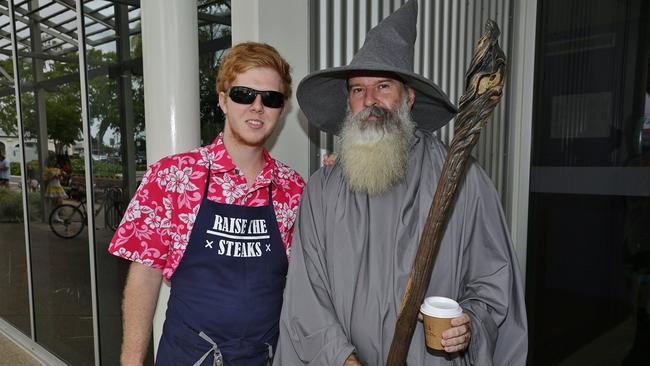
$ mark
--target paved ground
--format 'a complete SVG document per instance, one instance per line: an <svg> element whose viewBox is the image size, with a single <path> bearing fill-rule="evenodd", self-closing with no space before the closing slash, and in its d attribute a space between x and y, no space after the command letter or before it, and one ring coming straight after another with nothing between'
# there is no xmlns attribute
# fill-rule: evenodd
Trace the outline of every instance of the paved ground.
<svg viewBox="0 0 650 366"><path fill-rule="evenodd" d="M30 222L30 246L36 340L39 344L71 365L92 365L94 357L93 325L91 295L90 254L87 226L76 238L62 239L53 234L49 226L38 219ZM121 322L120 301L124 278L128 264L108 254L106 249L113 234L112 230L105 227L102 214L98 214L95 232L95 259L97 286L99 301L100 340L102 348L102 364L117 364L121 335ZM11 323L26 334L29 334L29 309L27 264L23 223L0 222L0 305L0 317ZM22 365L18 363L9 363L0 348L0 365Z"/></svg>
<svg viewBox="0 0 650 366"><path fill-rule="evenodd" d="M0 333L0 355L3 355L0 358L0 365L15 366L41 366L41 364L30 355L21 348L19 347L10 340Z"/></svg>

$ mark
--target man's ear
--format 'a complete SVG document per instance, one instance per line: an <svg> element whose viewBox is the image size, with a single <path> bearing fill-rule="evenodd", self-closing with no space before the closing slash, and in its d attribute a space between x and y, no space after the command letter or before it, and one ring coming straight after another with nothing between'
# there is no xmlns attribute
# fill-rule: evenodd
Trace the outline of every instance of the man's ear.
<svg viewBox="0 0 650 366"><path fill-rule="evenodd" d="M280 114L280 118L285 118L289 110L288 105L288 104L290 101L290 99L286 99L288 100L285 100L283 105L281 108Z"/></svg>
<svg viewBox="0 0 650 366"><path fill-rule="evenodd" d="M227 109L226 100L227 96L226 96L225 92L219 92L218 95L218 102L220 107L224 114L224 115L227 114Z"/></svg>
<svg viewBox="0 0 650 366"><path fill-rule="evenodd" d="M415 94L413 89L412 88L408 88L408 97L407 101L409 108L409 110L411 110L414 104L415 100Z"/></svg>

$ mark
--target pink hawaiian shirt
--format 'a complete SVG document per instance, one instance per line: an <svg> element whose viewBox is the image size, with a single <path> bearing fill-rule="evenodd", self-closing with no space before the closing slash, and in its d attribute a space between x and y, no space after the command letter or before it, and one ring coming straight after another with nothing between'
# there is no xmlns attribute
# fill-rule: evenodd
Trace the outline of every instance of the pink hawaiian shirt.
<svg viewBox="0 0 650 366"><path fill-rule="evenodd" d="M215 202L254 207L268 205L268 185L272 184L273 203L280 233L289 257L292 234L300 197L304 187L304 181L297 172L280 162L271 158L265 149L264 156L267 164L249 189L245 177L237 168L225 148L221 133L211 145L184 153L168 156L149 166L140 185L130 203L108 249L111 254L155 268L162 268L164 278L170 279L180 262L185 250L204 192L208 169L211 163L211 181L207 198Z"/></svg>

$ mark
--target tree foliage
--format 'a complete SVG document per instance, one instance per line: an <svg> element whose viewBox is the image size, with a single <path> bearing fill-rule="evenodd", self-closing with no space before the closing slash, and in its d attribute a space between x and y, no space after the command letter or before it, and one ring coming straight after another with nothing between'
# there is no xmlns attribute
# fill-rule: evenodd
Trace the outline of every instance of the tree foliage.
<svg viewBox="0 0 650 366"><path fill-rule="evenodd" d="M74 144L81 136L81 119L80 90L78 78L73 78L73 82L57 84L59 85L45 89L40 89L44 96L45 102L45 116L47 123L47 132L48 138L54 141L57 151L60 152L64 147ZM22 85L21 102L21 110L23 123L25 127L25 138L29 139L38 137L38 126L36 102L33 81L33 67L31 59L19 58L19 77ZM18 129L14 94L0 98L0 127L8 135L17 135ZM51 80L73 74L78 74L78 65L74 63L48 61L41 64L43 68L43 80ZM13 69L12 60L2 60L0 64L6 69Z"/></svg>
<svg viewBox="0 0 650 366"><path fill-rule="evenodd" d="M225 50L218 50L215 52L207 52L200 55L199 60L200 106L201 130L201 141L203 145L211 143L218 133L222 131L224 125L225 117L218 104L218 96L216 92L216 87L217 75L221 60L225 54ZM231 28L220 24L210 24L199 28L199 41L203 42L221 38L229 37L231 33ZM230 11L231 5L229 0L198 0L198 6L208 12L221 13L225 11Z"/></svg>
<svg viewBox="0 0 650 366"><path fill-rule="evenodd" d="M19 57L19 70L21 85L20 106L26 139L35 139L39 137L37 98L33 89L38 88L39 97L44 97L45 105L43 116L47 124L47 138L54 141L58 153L82 139L82 120L79 75L78 55L74 52L66 55L72 62L48 60L38 63L42 66L43 80L57 80L61 82L49 83L47 89L43 89L41 84L34 85L34 60L26 57ZM124 128L124 124L119 97L120 79L131 81L131 97L126 103L132 103L133 120L136 139L142 139L145 130L144 115L144 84L142 76L120 64L116 52L99 49L88 48L86 57L90 69L99 68L107 69L109 72L89 73L88 84L88 111L93 148L103 144L105 135L110 132L122 135ZM224 51L201 53L199 63L201 135L203 143L209 143L223 128L224 116L217 103L218 97L215 88L217 71ZM18 131L15 97L11 86L6 86L4 96L0 96L0 128L5 135L17 135ZM218 24L210 24L199 27L199 41L202 42L230 36L230 27ZM198 0L199 11L215 14L229 13L231 6L231 0ZM140 59L142 54L142 41L140 33L130 36L130 54L125 58ZM0 65L6 70L13 70L12 59L0 60Z"/></svg>

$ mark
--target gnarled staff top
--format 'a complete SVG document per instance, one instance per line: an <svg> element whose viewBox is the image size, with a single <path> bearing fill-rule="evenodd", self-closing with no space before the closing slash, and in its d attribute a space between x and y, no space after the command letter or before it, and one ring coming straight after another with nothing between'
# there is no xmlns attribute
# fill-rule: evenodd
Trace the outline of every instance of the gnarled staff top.
<svg viewBox="0 0 650 366"><path fill-rule="evenodd" d="M472 118L463 117L463 114L475 113L478 109L484 111L491 111L501 99L506 69L506 58L504 53L498 44L498 38L501 33L496 23L492 20L488 20L485 25L483 34L477 43L473 57L469 67L465 74L465 92L461 97L459 103L459 108L460 112L456 121L456 129L463 128L464 125L472 122ZM468 108L469 104L474 104L475 108Z"/></svg>

